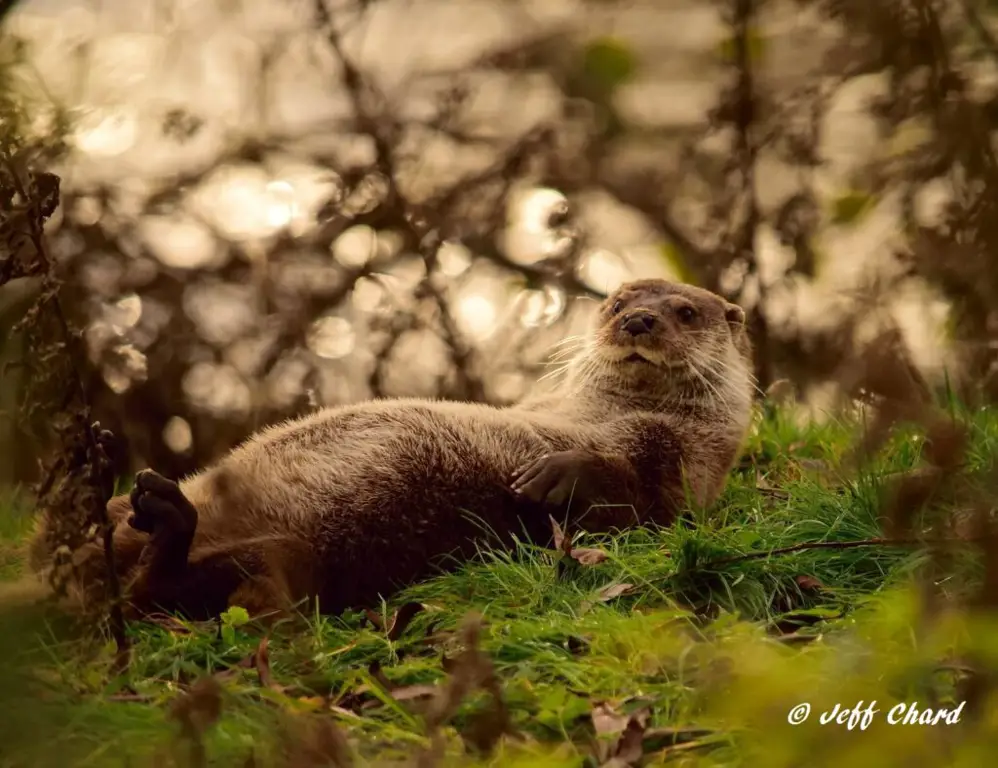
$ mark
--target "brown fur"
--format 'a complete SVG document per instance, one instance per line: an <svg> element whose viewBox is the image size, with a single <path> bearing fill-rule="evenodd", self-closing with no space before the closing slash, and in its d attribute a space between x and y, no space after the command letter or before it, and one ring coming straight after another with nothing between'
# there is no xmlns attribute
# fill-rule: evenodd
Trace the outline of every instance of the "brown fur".
<svg viewBox="0 0 998 768"><path fill-rule="evenodd" d="M701 504L710 504L722 489L750 422L752 389L743 311L712 293L686 285L650 280L627 284L601 304L595 331L566 367L564 379L549 393L540 392L513 407L415 399L381 400L328 409L263 430L208 469L175 485L152 472L139 473L131 498L115 497L107 507L117 526L113 542L131 606L137 615L155 610L180 611L195 617L214 615L235 603L255 612L283 609L303 598L317 598L324 613L371 604L380 597L471 557L481 544L510 545L514 536L542 542L550 540L549 511L590 532L641 524L670 524L684 503L684 478ZM80 555L82 591L100 584L101 551L97 544ZM644 322L649 332L633 335L623 328ZM40 544L34 561L43 566Z"/></svg>

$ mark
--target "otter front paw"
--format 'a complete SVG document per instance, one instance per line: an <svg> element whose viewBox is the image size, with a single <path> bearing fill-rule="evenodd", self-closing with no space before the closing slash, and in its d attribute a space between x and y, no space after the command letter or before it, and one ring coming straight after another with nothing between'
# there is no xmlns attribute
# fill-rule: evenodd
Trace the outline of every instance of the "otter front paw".
<svg viewBox="0 0 998 768"><path fill-rule="evenodd" d="M177 483L164 477L150 469L145 469L136 474L135 485L129 497L134 514L127 520L132 528L151 534L166 533L192 535L197 525L197 510L184 496Z"/></svg>
<svg viewBox="0 0 998 768"><path fill-rule="evenodd" d="M512 491L517 495L537 503L560 505L574 498L586 498L586 470L591 463L590 457L582 451L568 450L543 455L516 470L513 476Z"/></svg>

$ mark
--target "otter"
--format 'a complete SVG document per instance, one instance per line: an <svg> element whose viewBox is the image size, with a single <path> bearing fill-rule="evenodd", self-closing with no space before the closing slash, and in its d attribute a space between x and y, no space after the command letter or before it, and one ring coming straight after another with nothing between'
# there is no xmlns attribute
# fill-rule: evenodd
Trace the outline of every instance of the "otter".
<svg viewBox="0 0 998 768"><path fill-rule="evenodd" d="M324 409L262 430L206 469L177 483L149 469L138 472L132 493L112 498L106 507L115 527L113 543L131 617L162 610L205 619L238 604L254 615L280 613L303 600L315 601L323 614L364 607L400 589L469 560L483 545L509 547L519 538L541 543L551 541L550 513L588 532L607 532L632 526L672 524L691 494L697 503L709 506L721 492L748 430L754 394L744 310L707 290L661 279L628 282L601 303L591 332L556 384L508 407L429 399L383 399ZM100 584L103 553L99 541L79 550L79 595ZM44 525L35 538L33 566L44 571Z"/></svg>

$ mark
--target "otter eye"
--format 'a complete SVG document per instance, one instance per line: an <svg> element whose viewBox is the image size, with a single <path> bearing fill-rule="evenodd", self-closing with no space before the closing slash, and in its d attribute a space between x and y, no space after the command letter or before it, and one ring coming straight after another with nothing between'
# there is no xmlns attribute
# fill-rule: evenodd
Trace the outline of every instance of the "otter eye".
<svg viewBox="0 0 998 768"><path fill-rule="evenodd" d="M615 315L621 311L623 305L621 301L617 300L612 306L611 313Z"/></svg>
<svg viewBox="0 0 998 768"><path fill-rule="evenodd" d="M676 314L681 323L687 324L691 323L696 317L696 313L694 309L688 306L682 306L677 309Z"/></svg>

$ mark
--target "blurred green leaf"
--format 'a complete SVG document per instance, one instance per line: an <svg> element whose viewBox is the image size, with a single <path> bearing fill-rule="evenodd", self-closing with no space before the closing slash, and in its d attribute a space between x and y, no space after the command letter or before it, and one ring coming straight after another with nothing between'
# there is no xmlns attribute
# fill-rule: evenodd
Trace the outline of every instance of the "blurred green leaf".
<svg viewBox="0 0 998 768"><path fill-rule="evenodd" d="M611 37L603 37L593 41L586 47L583 57L583 72L588 81L605 92L610 91L632 78L637 68L637 61L631 49L621 40Z"/></svg>
<svg viewBox="0 0 998 768"><path fill-rule="evenodd" d="M874 199L872 195L861 191L852 190L841 195L832 202L832 222L836 224L847 224L854 223L867 212Z"/></svg>
<svg viewBox="0 0 998 768"><path fill-rule="evenodd" d="M685 283L696 284L694 271L688 266L685 256L671 243L665 242L659 245L659 250L668 267L675 275L678 280Z"/></svg>
<svg viewBox="0 0 998 768"><path fill-rule="evenodd" d="M766 39L755 28L750 28L748 35L748 54L750 62L759 62L765 54L766 44ZM733 62L735 59L736 50L734 37L723 40L720 44L719 55L725 62Z"/></svg>
<svg viewBox="0 0 998 768"><path fill-rule="evenodd" d="M233 606L222 613L220 617L223 623L229 626L236 627L243 625L249 622L250 618L246 609L239 606Z"/></svg>

